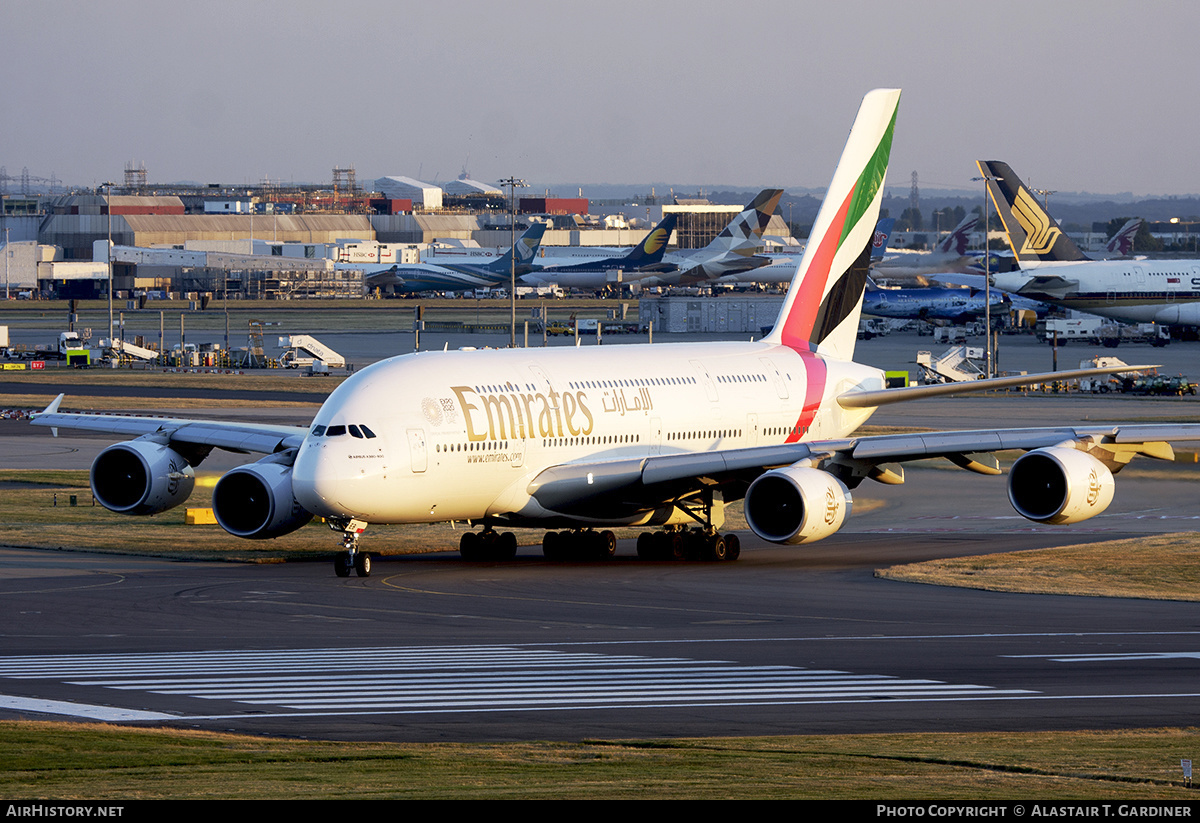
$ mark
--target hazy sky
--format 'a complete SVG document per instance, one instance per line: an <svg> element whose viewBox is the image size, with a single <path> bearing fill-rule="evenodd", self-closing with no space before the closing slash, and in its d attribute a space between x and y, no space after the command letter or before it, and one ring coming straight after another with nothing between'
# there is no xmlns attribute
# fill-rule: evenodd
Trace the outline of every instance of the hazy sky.
<svg viewBox="0 0 1200 823"><path fill-rule="evenodd" d="M1200 192L1196 153L1200 122L1200 3L1150 1L1121 9L1083 0L851 2L591 0L440 0L424 3L371 0L261 2L112 0L102 2L1 0L6 78L0 85L4 125L0 161L10 175L52 176L78 186L122 178L127 160L144 162L151 181L189 180L238 184L262 181L328 182L334 165L354 165L361 181L391 173L447 181L466 167L480 181L516 175L540 186L566 181L721 186L826 186L862 94L876 86L903 88L888 184L906 188L915 169L924 188L971 187L977 158L1006 160L1030 185L1057 190L1176 195Z"/></svg>

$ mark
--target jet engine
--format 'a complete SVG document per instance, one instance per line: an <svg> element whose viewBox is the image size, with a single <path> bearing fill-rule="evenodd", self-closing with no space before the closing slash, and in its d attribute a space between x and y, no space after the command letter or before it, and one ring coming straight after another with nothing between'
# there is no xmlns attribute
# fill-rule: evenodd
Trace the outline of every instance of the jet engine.
<svg viewBox="0 0 1200 823"><path fill-rule="evenodd" d="M1068 524L1085 520L1103 512L1112 501L1115 485L1111 470L1092 455L1069 447L1055 446L1030 451L1015 461L1009 473L1008 493L1011 504L1018 513L1031 521L1054 524Z"/></svg>
<svg viewBox="0 0 1200 823"><path fill-rule="evenodd" d="M1200 303L1192 302L1167 306L1156 313L1153 319L1158 323L1172 325L1200 325ZM1198 285L1194 277L1192 283L1193 288Z"/></svg>
<svg viewBox="0 0 1200 823"><path fill-rule="evenodd" d="M828 472L805 466L790 466L764 473L750 485L745 495L744 514L749 527L759 537L776 543L797 544L823 539L839 530L852 509L852 494L842 482Z"/></svg>
<svg viewBox="0 0 1200 823"><path fill-rule="evenodd" d="M96 500L107 509L119 513L133 515L153 515L184 503L194 490L195 478L193 468L183 456L166 445L149 440L139 439L113 445L102 451L93 462L90 471L90 485Z"/></svg>
<svg viewBox="0 0 1200 823"><path fill-rule="evenodd" d="M282 536L298 529L310 521L313 515L302 507L295 499L292 488L292 466L268 458L263 461L235 468L224 475L215 486L213 494L213 509L216 520L228 532L234 536L251 539L264 539Z"/></svg>

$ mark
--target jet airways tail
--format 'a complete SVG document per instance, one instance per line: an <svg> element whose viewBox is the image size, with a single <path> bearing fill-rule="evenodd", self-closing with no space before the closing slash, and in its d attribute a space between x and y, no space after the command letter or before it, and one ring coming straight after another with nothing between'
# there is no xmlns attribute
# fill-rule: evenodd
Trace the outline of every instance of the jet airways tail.
<svg viewBox="0 0 1200 823"><path fill-rule="evenodd" d="M641 269L660 264L662 260L676 223L677 213L668 213L640 243L621 259L621 263L629 270Z"/></svg>
<svg viewBox="0 0 1200 823"><path fill-rule="evenodd" d="M880 208L900 94L898 89L879 89L866 94L807 242L806 248L775 325L765 340L843 360L852 360L873 238Z"/></svg>
<svg viewBox="0 0 1200 823"><path fill-rule="evenodd" d="M1010 246L1021 268L1032 268L1041 263L1081 261L1089 259L1063 231L1009 166L1000 161L976 161L980 171L987 179L987 189L1004 225Z"/></svg>
<svg viewBox="0 0 1200 823"><path fill-rule="evenodd" d="M516 257L515 264L516 274L521 275L530 271L532 262L537 253L546 230L546 224L539 222L531 223L529 228L517 238L515 246L505 254L488 264L486 268L489 272L502 274L507 276L513 268L512 262L514 253Z"/></svg>

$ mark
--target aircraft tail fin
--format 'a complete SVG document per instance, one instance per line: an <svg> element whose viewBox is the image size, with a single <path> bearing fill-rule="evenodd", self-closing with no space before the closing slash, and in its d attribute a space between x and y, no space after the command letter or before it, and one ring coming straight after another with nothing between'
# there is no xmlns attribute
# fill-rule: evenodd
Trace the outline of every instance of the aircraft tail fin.
<svg viewBox="0 0 1200 823"><path fill-rule="evenodd" d="M999 161L976 161L980 171L987 179L987 189L1005 228L1009 243L1021 267L1036 267L1039 263L1079 261L1089 259L1064 232L1007 164Z"/></svg>
<svg viewBox="0 0 1200 823"><path fill-rule="evenodd" d="M886 217L879 220L876 225L875 233L873 238L870 257L872 261L877 261L882 260L886 252L896 220L896 218Z"/></svg>
<svg viewBox="0 0 1200 823"><path fill-rule="evenodd" d="M972 214L965 217L951 232L945 240L939 245L939 251L949 255L955 255L960 257L965 255L969 244L969 236L979 222L979 215Z"/></svg>
<svg viewBox="0 0 1200 823"><path fill-rule="evenodd" d="M533 261L537 253L546 230L546 224L539 222L534 222L517 239L513 247L505 254L488 264L487 268L493 272L508 274L513 268L513 257L515 253L515 268L518 275L529 272Z"/></svg>
<svg viewBox="0 0 1200 823"><path fill-rule="evenodd" d="M643 268L661 263L675 226L677 219L677 213L668 213L646 236L643 240L628 253L622 260L623 265L630 269Z"/></svg>
<svg viewBox="0 0 1200 823"><path fill-rule="evenodd" d="M1125 256L1132 254L1134 239L1141 227L1143 219L1139 217L1129 219L1125 224L1106 244L1107 253Z"/></svg>
<svg viewBox="0 0 1200 823"><path fill-rule="evenodd" d="M782 189L767 189L762 191L711 241L704 251L731 253L753 254L762 249L761 237L776 208L783 193Z"/></svg>
<svg viewBox="0 0 1200 823"><path fill-rule="evenodd" d="M900 95L899 89L878 89L865 95L812 230L803 256L768 341L845 360L852 359L874 232L879 214Z"/></svg>

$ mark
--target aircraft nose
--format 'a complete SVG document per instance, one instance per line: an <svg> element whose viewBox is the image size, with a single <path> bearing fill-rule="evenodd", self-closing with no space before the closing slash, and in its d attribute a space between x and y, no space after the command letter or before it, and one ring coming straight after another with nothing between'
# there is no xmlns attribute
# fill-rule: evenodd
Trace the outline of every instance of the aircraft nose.
<svg viewBox="0 0 1200 823"><path fill-rule="evenodd" d="M307 510L321 516L333 516L341 513L341 507L338 502L337 494L339 486L336 470L330 461L322 459L322 449L310 445L301 449L294 464L292 476L293 493L297 501Z"/></svg>

